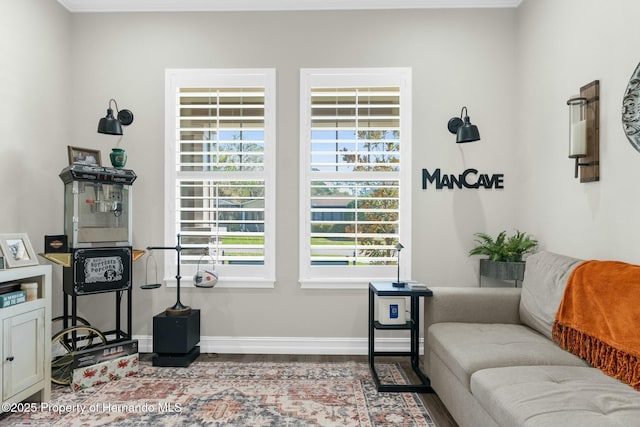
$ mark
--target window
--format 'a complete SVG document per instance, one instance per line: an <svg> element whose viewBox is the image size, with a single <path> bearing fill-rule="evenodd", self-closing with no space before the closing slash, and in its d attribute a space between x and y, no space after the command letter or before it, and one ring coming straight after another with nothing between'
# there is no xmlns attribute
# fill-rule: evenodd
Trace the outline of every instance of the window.
<svg viewBox="0 0 640 427"><path fill-rule="evenodd" d="M275 70L183 70L177 69L166 71L166 124L165 191L166 195L165 244L170 247L176 246L177 233L181 235L181 276L189 280L199 266L209 266L214 262L220 277L219 286L272 287L275 280L275 220L274 216L275 186ZM170 281L176 274L176 251L166 251L165 264L165 278ZM203 256L202 246L208 248L209 256Z"/></svg>
<svg viewBox="0 0 640 427"><path fill-rule="evenodd" d="M301 227L300 282L303 287L363 287L371 280L389 280L397 278L398 269L396 245L400 242L408 251L411 237L410 175L411 145L411 73L409 69L302 69L301 74ZM401 265L403 278L409 278L410 267L410 253L403 251Z"/></svg>

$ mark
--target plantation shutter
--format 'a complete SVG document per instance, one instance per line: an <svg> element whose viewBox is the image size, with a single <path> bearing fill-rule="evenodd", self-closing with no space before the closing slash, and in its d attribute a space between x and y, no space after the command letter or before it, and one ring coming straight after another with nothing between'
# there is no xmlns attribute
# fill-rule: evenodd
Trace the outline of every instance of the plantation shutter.
<svg viewBox="0 0 640 427"><path fill-rule="evenodd" d="M264 88L181 87L179 91L178 138L176 162L177 176L177 228L182 236L183 256L186 264L198 262L203 251L189 250L189 246L209 245L213 256L217 264L264 265L265 245L264 239L265 221L265 168L264 153L265 149Z"/></svg>
<svg viewBox="0 0 640 427"><path fill-rule="evenodd" d="M310 199L308 243L310 247L309 257L306 262L315 266L349 265L354 266L395 265L397 259L394 246L399 242L401 142L400 125L400 87L312 87L310 93L310 138L308 182Z"/></svg>

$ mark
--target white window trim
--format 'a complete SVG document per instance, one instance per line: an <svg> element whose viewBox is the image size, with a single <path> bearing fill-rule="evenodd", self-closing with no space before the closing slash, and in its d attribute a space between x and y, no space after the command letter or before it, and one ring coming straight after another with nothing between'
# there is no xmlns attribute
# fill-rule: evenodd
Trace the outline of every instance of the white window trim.
<svg viewBox="0 0 640 427"><path fill-rule="evenodd" d="M399 86L401 93L400 105L401 111L400 135L403 141L400 146L401 166L399 177L401 182L400 197L400 241L404 247L401 253L400 268L401 280L409 280L411 272L411 183L412 102L411 93L411 68L328 68L324 69L300 69L300 76L300 215L300 232L299 283L302 289L367 289L369 281L397 281L397 266L374 266L364 267L342 266L309 266L310 240L309 220L310 216L310 189L307 184L310 168L310 150L309 137L311 133L311 99L310 94L311 88L321 86L334 87ZM353 274L362 272L357 277Z"/></svg>
<svg viewBox="0 0 640 427"><path fill-rule="evenodd" d="M264 265L251 268L252 272L247 272L247 266L216 266L220 274L220 278L216 287L227 288L274 288L276 279L276 222L275 213L276 189L276 69L165 69L165 177L164 186L165 200L164 245L168 247L175 247L177 231L175 227L176 198L175 193L176 171L175 165L176 145L175 125L176 109L176 87L192 85L249 86L262 86L265 92L264 105L265 134L264 173L266 190L264 211L265 219L265 248ZM176 274L175 251L164 250L164 281L168 287L176 286ZM181 287L194 287L191 272L185 272L183 266L181 273Z"/></svg>

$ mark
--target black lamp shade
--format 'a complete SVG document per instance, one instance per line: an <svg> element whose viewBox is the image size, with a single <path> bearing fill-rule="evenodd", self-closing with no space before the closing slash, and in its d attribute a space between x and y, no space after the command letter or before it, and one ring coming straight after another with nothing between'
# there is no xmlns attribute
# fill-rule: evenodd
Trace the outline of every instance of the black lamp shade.
<svg viewBox="0 0 640 427"><path fill-rule="evenodd" d="M460 117L454 117L449 120L447 126L450 133L456 134L456 143L466 143L480 140L479 130L476 125L471 124L470 119L467 113L467 108L466 106L461 109Z"/></svg>
<svg viewBox="0 0 640 427"><path fill-rule="evenodd" d="M106 117L100 119L98 126L98 133L108 134L113 135L123 135L122 126L119 120L114 117L112 108L108 108Z"/></svg>
<svg viewBox="0 0 640 427"><path fill-rule="evenodd" d="M480 140L479 130L478 130L477 126L470 123L470 119L467 115L464 118L464 124L458 128L456 135L456 143L464 143L476 141Z"/></svg>

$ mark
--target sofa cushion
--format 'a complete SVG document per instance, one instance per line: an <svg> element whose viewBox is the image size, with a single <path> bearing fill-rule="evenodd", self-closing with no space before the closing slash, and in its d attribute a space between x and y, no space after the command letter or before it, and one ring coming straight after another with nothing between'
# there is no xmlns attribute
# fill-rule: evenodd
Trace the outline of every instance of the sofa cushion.
<svg viewBox="0 0 640 427"><path fill-rule="evenodd" d="M473 374L471 380L471 391L480 404L501 426L510 427L622 427L640 426L640 392L604 374L596 369L585 367L555 366L516 366L482 370Z"/></svg>
<svg viewBox="0 0 640 427"><path fill-rule="evenodd" d="M489 368L517 365L532 365L536 364L557 365L586 366L583 360L563 350L551 341L524 325L508 324L444 323L437 323L428 328L428 340L431 350L440 357L462 384L469 388L471 374L479 370Z"/></svg>
<svg viewBox="0 0 640 427"><path fill-rule="evenodd" d="M526 265L519 310L521 322L546 336L547 338L552 339L552 328L559 305L562 298L568 277L573 270L582 260L545 251L529 256L526 260Z"/></svg>

